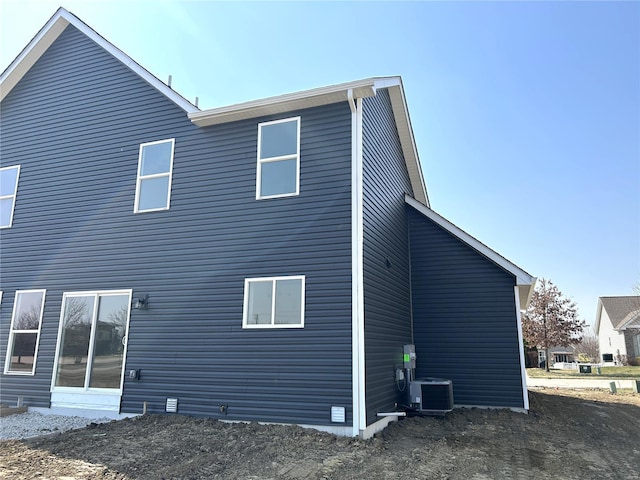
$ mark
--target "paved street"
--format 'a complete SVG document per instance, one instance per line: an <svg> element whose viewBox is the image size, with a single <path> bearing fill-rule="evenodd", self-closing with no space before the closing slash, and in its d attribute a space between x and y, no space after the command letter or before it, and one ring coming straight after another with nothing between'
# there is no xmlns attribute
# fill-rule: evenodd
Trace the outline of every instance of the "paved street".
<svg viewBox="0 0 640 480"><path fill-rule="evenodd" d="M535 388L537 387L554 388L597 388L608 389L611 381L615 382L616 388L620 388L631 389L633 380L622 380L600 379L594 378L590 375L585 375L585 378L548 379L544 378L532 378L527 375L527 386Z"/></svg>

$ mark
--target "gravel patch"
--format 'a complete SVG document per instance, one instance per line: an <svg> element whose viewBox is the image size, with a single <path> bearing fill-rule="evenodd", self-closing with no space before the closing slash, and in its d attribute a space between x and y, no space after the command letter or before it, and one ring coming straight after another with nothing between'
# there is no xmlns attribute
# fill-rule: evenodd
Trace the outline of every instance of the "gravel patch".
<svg viewBox="0 0 640 480"><path fill-rule="evenodd" d="M46 415L36 412L27 412L25 413L10 415L0 418L0 440L22 439L57 433L61 433L69 430L83 428L92 423L104 423L109 422L113 419L105 418L90 418L74 416L50 415Z"/></svg>

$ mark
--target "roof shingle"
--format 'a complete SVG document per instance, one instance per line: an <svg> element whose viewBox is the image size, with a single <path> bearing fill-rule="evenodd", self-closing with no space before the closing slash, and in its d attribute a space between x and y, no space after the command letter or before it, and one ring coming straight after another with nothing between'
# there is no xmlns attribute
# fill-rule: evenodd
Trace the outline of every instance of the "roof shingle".
<svg viewBox="0 0 640 480"><path fill-rule="evenodd" d="M622 327L640 314L640 296L617 296L613 297L599 297L603 307L606 311L615 329Z"/></svg>

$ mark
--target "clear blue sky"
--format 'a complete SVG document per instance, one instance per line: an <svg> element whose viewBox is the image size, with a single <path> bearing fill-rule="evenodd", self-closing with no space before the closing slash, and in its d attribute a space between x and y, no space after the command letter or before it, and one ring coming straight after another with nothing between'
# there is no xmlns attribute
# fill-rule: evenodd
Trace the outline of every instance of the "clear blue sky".
<svg viewBox="0 0 640 480"><path fill-rule="evenodd" d="M577 302L581 317L593 324L598 296L631 294L633 284L640 281L640 2L354 2L276 3L155 1L151 2L2 0L0 8L0 68L4 70L60 5L65 7L162 80L173 75L173 88L191 100L198 96L203 109L374 76L401 75L432 208L533 275L551 279L564 294Z"/></svg>

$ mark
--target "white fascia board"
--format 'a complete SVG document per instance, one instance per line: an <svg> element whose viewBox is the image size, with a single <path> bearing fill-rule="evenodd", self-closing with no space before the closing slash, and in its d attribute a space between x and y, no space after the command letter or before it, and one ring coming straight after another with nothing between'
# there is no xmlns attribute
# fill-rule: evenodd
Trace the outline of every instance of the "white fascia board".
<svg viewBox="0 0 640 480"><path fill-rule="evenodd" d="M412 187L414 196L417 200L428 207L430 206L414 136L405 96L402 84L401 77L386 77L377 79L376 88L388 88L400 142Z"/></svg>
<svg viewBox="0 0 640 480"><path fill-rule="evenodd" d="M13 61L4 71L0 76L0 102L11 91L20 80L64 30L70 22L68 21L65 10L60 8L41 29Z"/></svg>
<svg viewBox="0 0 640 480"><path fill-rule="evenodd" d="M367 79L357 81L281 95L237 104L205 110L189 114L190 120L199 127L214 125L240 120L254 118L262 116L287 112L294 110L348 101L348 93L351 89L354 98L361 98L375 95L374 79Z"/></svg>
<svg viewBox="0 0 640 480"><path fill-rule="evenodd" d="M532 290L536 282L536 278L532 276L493 250L449 221L429 208L419 202L406 194L405 199L406 203L415 209L481 254L506 271L515 276L517 286L525 287L520 291L521 308L526 309L527 303L527 299L530 295L528 290ZM524 303L522 300L524 295Z"/></svg>
<svg viewBox="0 0 640 480"><path fill-rule="evenodd" d="M599 331L603 306L601 298L599 298L598 301L596 315L595 330L596 336L599 336Z"/></svg>
<svg viewBox="0 0 640 480"><path fill-rule="evenodd" d="M61 7L56 12L45 25L2 74L0 78L0 101L4 98L51 45L68 25L72 25L113 56L152 86L158 90L181 108L187 113L196 112L200 110L165 84L123 52L108 41L71 13Z"/></svg>

